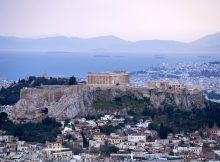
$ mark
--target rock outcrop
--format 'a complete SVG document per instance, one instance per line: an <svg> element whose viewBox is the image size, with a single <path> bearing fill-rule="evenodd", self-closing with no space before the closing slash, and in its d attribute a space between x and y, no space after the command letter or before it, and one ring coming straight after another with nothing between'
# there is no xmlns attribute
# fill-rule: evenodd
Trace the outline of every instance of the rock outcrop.
<svg viewBox="0 0 220 162"><path fill-rule="evenodd" d="M78 115L94 114L101 113L115 113L114 111L110 111L104 108L104 106L102 110L98 110L93 107L93 102L98 99L112 101L115 97L128 96L133 96L138 99L143 99L144 97L149 99L149 105L154 108L162 108L167 105L171 105L175 107L186 109L199 108L205 108L205 99L201 91L194 92L185 90L180 92L166 91L162 91L155 89L151 89L136 87L126 86L96 87L84 85L75 85L73 86L49 86L37 88L25 88L21 90L20 100L16 104L13 109L12 114L12 118L15 119L37 120L46 115L53 117L59 120L62 120L66 118L72 118ZM117 113L127 110L124 109L120 109Z"/></svg>

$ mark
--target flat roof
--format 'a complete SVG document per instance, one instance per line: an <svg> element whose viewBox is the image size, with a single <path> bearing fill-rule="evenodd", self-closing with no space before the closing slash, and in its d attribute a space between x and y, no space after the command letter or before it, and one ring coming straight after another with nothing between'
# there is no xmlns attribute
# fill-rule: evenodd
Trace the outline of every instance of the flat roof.
<svg viewBox="0 0 220 162"><path fill-rule="evenodd" d="M113 71L109 72L88 72L88 74L91 74L104 75L102 74L107 75L122 74L128 74L128 72L124 71Z"/></svg>

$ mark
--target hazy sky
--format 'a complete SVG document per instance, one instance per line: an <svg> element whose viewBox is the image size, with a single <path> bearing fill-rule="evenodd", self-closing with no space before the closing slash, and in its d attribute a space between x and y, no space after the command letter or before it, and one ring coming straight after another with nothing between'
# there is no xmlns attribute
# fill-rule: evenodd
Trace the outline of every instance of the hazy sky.
<svg viewBox="0 0 220 162"><path fill-rule="evenodd" d="M106 35L114 35L124 39L132 40L155 39L170 39L188 42L196 39L205 35L220 32L220 0L0 0L0 35L24 37L39 37L63 35L73 37L73 36L86 38L90 37Z"/></svg>

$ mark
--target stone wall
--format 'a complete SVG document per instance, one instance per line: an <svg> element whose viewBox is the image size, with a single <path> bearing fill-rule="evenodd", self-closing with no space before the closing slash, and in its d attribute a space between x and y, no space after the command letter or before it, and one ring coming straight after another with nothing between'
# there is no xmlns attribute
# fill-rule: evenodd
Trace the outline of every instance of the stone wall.
<svg viewBox="0 0 220 162"><path fill-rule="evenodd" d="M83 90L84 86L80 85L73 85L71 86L43 86L35 88L25 88L21 89L20 94L20 99L26 99L30 98L35 95L40 94L49 102L55 102L59 101L60 98L64 95L71 95L79 92Z"/></svg>
<svg viewBox="0 0 220 162"><path fill-rule="evenodd" d="M182 93L184 91L186 91L192 94L201 92L201 88L195 85L184 84L179 82L173 82L160 80L160 81L151 80L146 83L146 87L150 89L157 89L163 91L171 92Z"/></svg>

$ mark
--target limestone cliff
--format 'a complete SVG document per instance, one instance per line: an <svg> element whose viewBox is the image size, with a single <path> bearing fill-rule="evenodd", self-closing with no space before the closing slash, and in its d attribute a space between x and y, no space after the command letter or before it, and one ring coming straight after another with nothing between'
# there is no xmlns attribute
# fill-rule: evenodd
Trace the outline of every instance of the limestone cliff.
<svg viewBox="0 0 220 162"><path fill-rule="evenodd" d="M29 120L38 119L46 115L59 119L72 118L78 115L92 114L115 113L116 110L118 114L119 113L123 113L127 109L114 110L114 111L103 108L98 110L93 107L93 102L98 99L103 100L107 100L112 101L115 97L128 96L133 96L138 99L149 98L149 106L156 108L162 108L166 105L171 105L175 107L187 109L198 108L205 108L205 100L202 92L196 91L198 92L183 91L179 92L167 91L160 91L156 89L150 89L137 87L125 86L98 87L89 86L85 85L76 85L74 86L63 86L61 87L51 86L36 88L25 88L21 90L20 100L15 104L12 114L12 119L25 119Z"/></svg>

